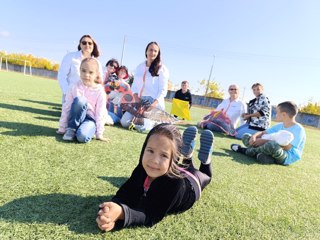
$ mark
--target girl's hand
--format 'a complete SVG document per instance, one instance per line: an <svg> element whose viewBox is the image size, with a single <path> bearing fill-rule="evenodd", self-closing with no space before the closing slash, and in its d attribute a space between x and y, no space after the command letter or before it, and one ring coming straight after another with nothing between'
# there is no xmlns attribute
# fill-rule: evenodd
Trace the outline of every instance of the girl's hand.
<svg viewBox="0 0 320 240"><path fill-rule="evenodd" d="M249 145L254 146L256 139L257 138L253 135L252 135L249 140Z"/></svg>
<svg viewBox="0 0 320 240"><path fill-rule="evenodd" d="M157 107L158 103L158 100L157 99L149 106L153 107Z"/></svg>
<svg viewBox="0 0 320 240"><path fill-rule="evenodd" d="M102 230L109 231L113 229L115 225L115 222L119 219L124 219L124 214L123 210L121 206L115 203L111 202L106 202L99 205L100 209L98 213L98 218L97 216L96 222L98 223L98 227Z"/></svg>
<svg viewBox="0 0 320 240"><path fill-rule="evenodd" d="M103 231L111 231L115 226L115 222L113 222L108 218L102 215L98 215L96 219L96 221L98 225L99 229L101 229Z"/></svg>

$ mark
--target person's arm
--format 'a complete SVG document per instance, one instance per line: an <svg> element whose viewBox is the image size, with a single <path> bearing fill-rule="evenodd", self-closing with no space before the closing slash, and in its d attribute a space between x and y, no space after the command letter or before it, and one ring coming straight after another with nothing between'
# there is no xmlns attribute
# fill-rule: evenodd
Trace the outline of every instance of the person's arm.
<svg viewBox="0 0 320 240"><path fill-rule="evenodd" d="M100 83L103 84L104 82L103 76L104 78L103 74L103 70L101 62L97 59L96 60L98 61L99 69L100 79Z"/></svg>
<svg viewBox="0 0 320 240"><path fill-rule="evenodd" d="M65 98L65 102L63 103L60 120L59 121L59 128L57 132L58 134L62 134L65 133L66 129L68 125L68 120L71 107L74 97L73 92L73 88L71 87L67 93ZM74 87L76 87L75 85Z"/></svg>
<svg viewBox="0 0 320 240"><path fill-rule="evenodd" d="M247 104L241 101L241 103L240 116L241 116L247 112ZM245 120L244 118L240 117L240 126L244 124L245 123L244 119Z"/></svg>
<svg viewBox="0 0 320 240"><path fill-rule="evenodd" d="M143 79L144 71L146 70L145 63L144 63L137 66L134 72L134 80L131 86L131 89L132 93L135 93L139 95L140 93L141 87L142 89Z"/></svg>
<svg viewBox="0 0 320 240"><path fill-rule="evenodd" d="M63 59L60 65L59 71L58 72L58 76L57 76L60 87L63 94L66 95L69 85L68 80L68 76L71 70L72 59L72 55L71 54L67 54Z"/></svg>
<svg viewBox="0 0 320 240"><path fill-rule="evenodd" d="M105 121L106 121L107 110L106 109L106 95L102 87L101 86L101 90L99 93L96 104L95 110L96 126L97 126L96 133L96 138L97 140L108 141L109 139L103 137Z"/></svg>
<svg viewBox="0 0 320 240"><path fill-rule="evenodd" d="M192 95L190 91L189 93L189 110L191 108L192 104Z"/></svg>
<svg viewBox="0 0 320 240"><path fill-rule="evenodd" d="M179 200L185 188L181 184L185 181L182 179L175 179L164 176L158 179L154 180L146 196L144 203L143 210L140 208L133 208L124 204L120 204L124 212L124 221L119 221L120 227L141 226L145 226L150 227L162 220L174 207ZM112 201L118 201L116 198Z"/></svg>
<svg viewBox="0 0 320 240"><path fill-rule="evenodd" d="M169 179L165 176L166 177L160 177L163 179L158 179L153 182L144 200L144 206L138 208L134 207L130 207L131 204L125 200L123 194L118 194L111 201L121 207L121 213L123 213L123 220L120 216L116 222L115 221L114 227L118 229L121 228L135 226L145 226L150 227L162 220L165 215L169 213L179 200L182 192L185 188L180 185L185 180L181 179ZM142 196L141 194L138 201L141 201ZM129 194L126 198L130 198ZM137 194L136 192L131 194ZM100 215L102 213L99 211Z"/></svg>
<svg viewBox="0 0 320 240"><path fill-rule="evenodd" d="M159 75L158 79L159 83L159 88L157 96L154 98L159 102L166 97L167 93L168 82L169 78L169 72L167 68L163 65L161 71L159 71Z"/></svg>
<svg viewBox="0 0 320 240"><path fill-rule="evenodd" d="M261 139L261 138L263 134L266 134L266 131L260 131L262 132L257 132L253 134L250 138L249 143L252 146L257 147L262 145L269 140Z"/></svg>

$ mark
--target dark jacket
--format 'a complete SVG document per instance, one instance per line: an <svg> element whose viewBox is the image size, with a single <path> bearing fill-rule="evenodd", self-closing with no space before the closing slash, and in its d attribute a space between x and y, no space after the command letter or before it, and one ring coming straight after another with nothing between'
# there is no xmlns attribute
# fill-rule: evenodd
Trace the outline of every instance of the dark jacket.
<svg viewBox="0 0 320 240"><path fill-rule="evenodd" d="M188 89L186 93L182 93L182 89L181 89L177 91L176 92L174 98L176 98L184 101L188 101L190 106L189 105L190 109L192 105L192 96L189 90Z"/></svg>
<svg viewBox="0 0 320 240"><path fill-rule="evenodd" d="M116 229L132 226L151 226L162 220L166 214L182 212L192 207L192 206L196 200L194 191L188 178L175 178L164 175L153 180L150 185L149 189L145 194L143 185L147 175L142 165L142 156L150 135L150 132L144 143L141 153L139 163L128 180L123 184L112 199L112 201L120 205L124 212L125 219L116 221Z"/></svg>

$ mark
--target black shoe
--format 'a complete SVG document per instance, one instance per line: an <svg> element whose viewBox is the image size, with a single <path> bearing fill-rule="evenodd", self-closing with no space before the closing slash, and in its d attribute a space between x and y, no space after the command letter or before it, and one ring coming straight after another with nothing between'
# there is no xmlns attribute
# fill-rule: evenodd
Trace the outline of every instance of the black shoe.
<svg viewBox="0 0 320 240"><path fill-rule="evenodd" d="M275 159L270 156L263 153L258 153L256 157L257 161L258 162L262 164L272 164L276 163Z"/></svg>
<svg viewBox="0 0 320 240"><path fill-rule="evenodd" d="M242 147L238 144L231 144L231 146L230 146L232 151L244 154L246 153L247 148Z"/></svg>

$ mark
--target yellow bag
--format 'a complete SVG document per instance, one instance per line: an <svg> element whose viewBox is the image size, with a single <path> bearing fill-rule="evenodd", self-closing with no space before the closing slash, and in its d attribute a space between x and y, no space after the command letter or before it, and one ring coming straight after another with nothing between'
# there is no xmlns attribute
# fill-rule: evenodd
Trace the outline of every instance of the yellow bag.
<svg viewBox="0 0 320 240"><path fill-rule="evenodd" d="M191 120L191 117L189 107L189 103L188 101L184 101L179 99L173 98L172 103L171 114L174 115L175 115L183 119L190 120Z"/></svg>

